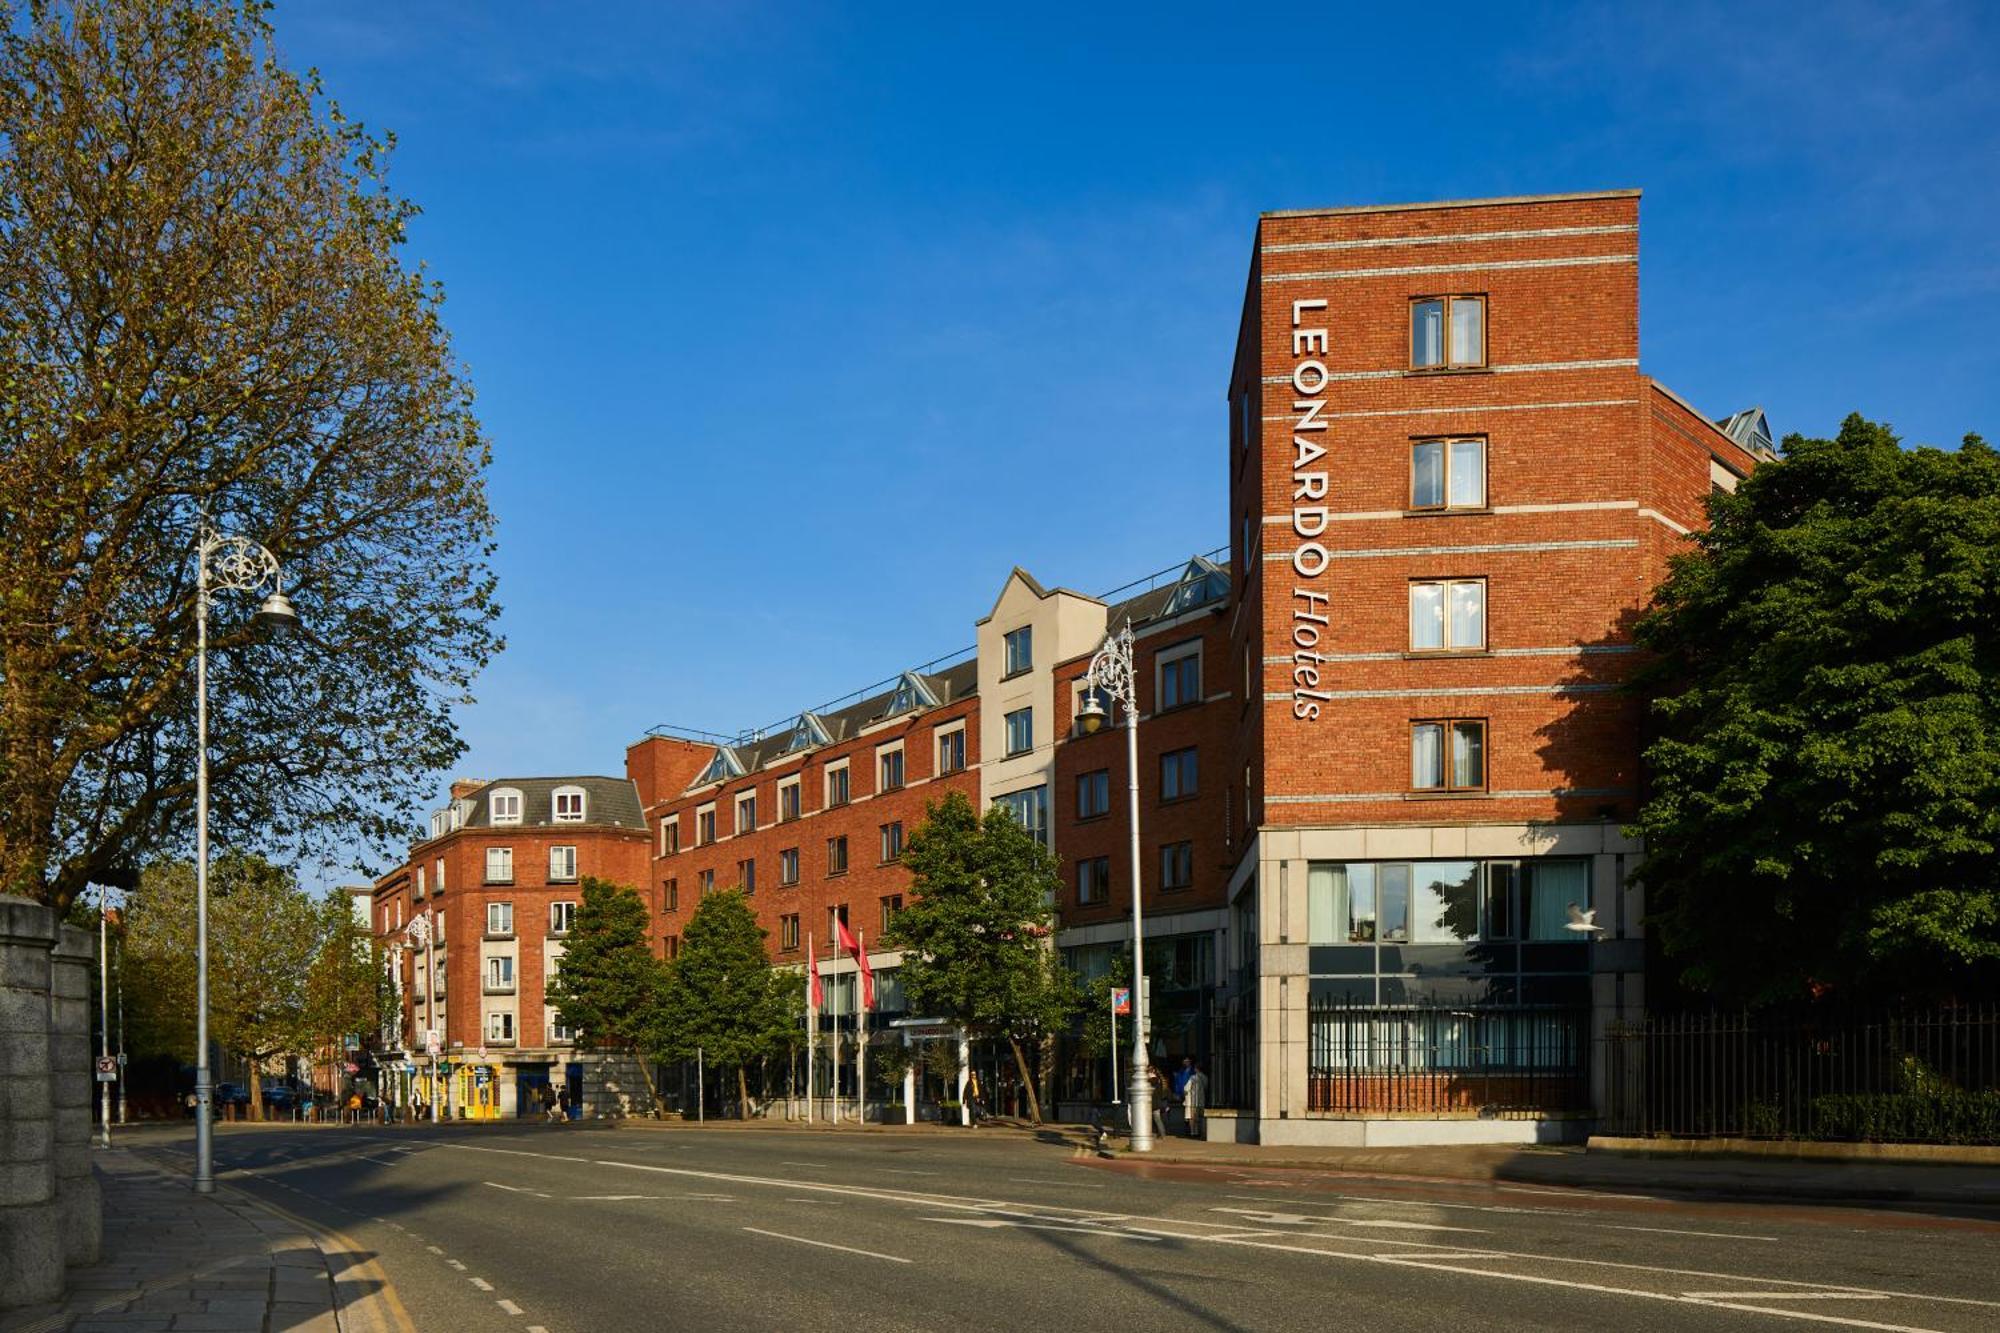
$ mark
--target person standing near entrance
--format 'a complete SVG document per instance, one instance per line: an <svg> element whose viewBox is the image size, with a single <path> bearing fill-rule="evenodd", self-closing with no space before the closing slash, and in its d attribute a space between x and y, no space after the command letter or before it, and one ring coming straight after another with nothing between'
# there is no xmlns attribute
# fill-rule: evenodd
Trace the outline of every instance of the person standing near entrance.
<svg viewBox="0 0 2000 1333"><path fill-rule="evenodd" d="M1193 1060L1189 1059L1186 1063L1187 1075L1182 1088L1183 1115L1187 1136L1191 1138L1204 1138L1203 1112L1206 1100L1207 1076Z"/></svg>

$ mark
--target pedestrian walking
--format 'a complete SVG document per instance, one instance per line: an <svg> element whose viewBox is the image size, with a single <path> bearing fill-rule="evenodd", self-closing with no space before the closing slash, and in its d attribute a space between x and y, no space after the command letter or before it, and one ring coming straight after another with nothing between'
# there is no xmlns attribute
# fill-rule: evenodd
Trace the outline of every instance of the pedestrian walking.
<svg viewBox="0 0 2000 1333"><path fill-rule="evenodd" d="M1152 1093L1152 1127L1155 1138L1166 1138L1166 1115L1173 1101L1172 1087L1156 1065L1148 1065L1148 1080Z"/></svg>
<svg viewBox="0 0 2000 1333"><path fill-rule="evenodd" d="M1186 1063L1189 1074L1183 1085L1182 1094L1183 1115L1187 1136L1191 1138L1204 1137L1203 1112L1206 1104L1207 1076L1191 1058Z"/></svg>

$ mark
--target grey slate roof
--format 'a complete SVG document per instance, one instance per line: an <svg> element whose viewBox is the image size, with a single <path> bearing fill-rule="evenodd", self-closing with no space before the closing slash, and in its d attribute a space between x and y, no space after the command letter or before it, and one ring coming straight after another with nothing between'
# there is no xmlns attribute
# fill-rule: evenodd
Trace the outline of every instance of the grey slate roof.
<svg viewBox="0 0 2000 1333"><path fill-rule="evenodd" d="M464 799L472 807L463 822L464 827L492 827L488 796L496 790L513 789L522 793L522 817L519 824L504 826L530 828L554 825L552 796L558 788L573 786L582 788L586 796L584 820L570 827L611 826L644 830L647 826L635 784L628 779L603 776L505 778L488 782Z"/></svg>

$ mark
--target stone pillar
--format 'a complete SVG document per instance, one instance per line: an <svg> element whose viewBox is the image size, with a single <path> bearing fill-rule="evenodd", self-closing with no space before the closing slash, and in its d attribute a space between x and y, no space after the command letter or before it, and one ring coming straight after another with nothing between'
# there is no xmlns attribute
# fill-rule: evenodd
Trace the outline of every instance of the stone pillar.
<svg viewBox="0 0 2000 1333"><path fill-rule="evenodd" d="M50 1034L54 1120L56 1199L65 1262L70 1265L94 1264L100 1256L102 1235L102 1199L90 1158L94 1083L91 1019L97 941L93 931L63 924L51 957Z"/></svg>
<svg viewBox="0 0 2000 1333"><path fill-rule="evenodd" d="M0 896L0 1308L52 1301L61 1295L64 1284L64 1254L57 1212L49 1026L50 952L56 937L53 912L41 904L14 896Z"/></svg>

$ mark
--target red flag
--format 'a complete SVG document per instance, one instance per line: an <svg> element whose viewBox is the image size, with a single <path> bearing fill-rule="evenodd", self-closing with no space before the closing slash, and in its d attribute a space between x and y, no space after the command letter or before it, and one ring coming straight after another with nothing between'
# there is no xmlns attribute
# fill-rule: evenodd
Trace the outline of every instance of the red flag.
<svg viewBox="0 0 2000 1333"><path fill-rule="evenodd" d="M854 955L858 966L862 990L862 1009L872 1010L874 992L872 972L865 950L857 948Z"/></svg>
<svg viewBox="0 0 2000 1333"><path fill-rule="evenodd" d="M859 953L859 947L854 935L850 930L844 916L837 916L835 920L840 944L851 956Z"/></svg>
<svg viewBox="0 0 2000 1333"><path fill-rule="evenodd" d="M823 994L820 975L812 942L809 938L809 996L811 1008L816 1011L823 1007Z"/></svg>

